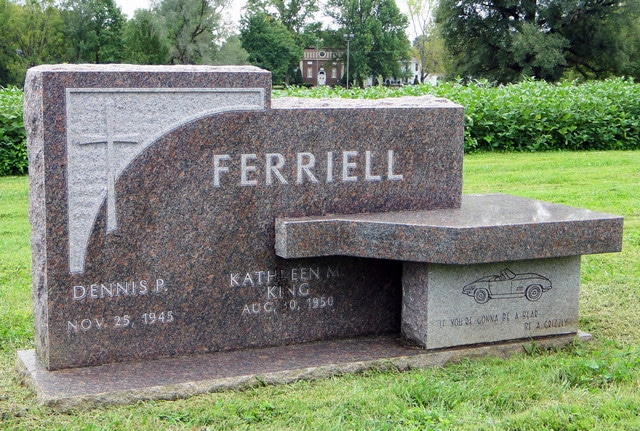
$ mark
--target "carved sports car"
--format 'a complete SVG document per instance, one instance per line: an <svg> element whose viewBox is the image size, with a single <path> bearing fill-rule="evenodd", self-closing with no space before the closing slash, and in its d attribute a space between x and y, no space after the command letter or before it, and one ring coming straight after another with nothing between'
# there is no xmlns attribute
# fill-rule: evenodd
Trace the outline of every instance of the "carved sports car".
<svg viewBox="0 0 640 431"><path fill-rule="evenodd" d="M530 273L516 274L508 268L501 271L499 275L492 275L483 277L463 287L462 293L473 297L477 303L484 304L490 299L501 298L514 298L525 297L530 301L535 301L539 300L543 293L551 289L552 285L550 280L536 273Z"/></svg>

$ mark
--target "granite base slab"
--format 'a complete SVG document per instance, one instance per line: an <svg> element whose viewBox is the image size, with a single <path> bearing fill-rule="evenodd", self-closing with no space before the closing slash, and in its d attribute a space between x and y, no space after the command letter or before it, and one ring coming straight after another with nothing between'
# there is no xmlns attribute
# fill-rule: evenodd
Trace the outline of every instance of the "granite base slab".
<svg viewBox="0 0 640 431"><path fill-rule="evenodd" d="M592 338L588 333L579 333L449 349L424 351L399 336L392 335L318 342L268 348L216 353L207 355L180 357L132 363L118 363L92 367L48 371L39 363L33 350L18 351L17 368L27 384L35 390L40 403L62 411L91 408L109 405L125 405L141 400L170 400L229 389L239 389L270 384L283 384L301 380L310 380L372 369L393 369L402 370L440 366L466 358L480 357L488 355L506 357L519 352L533 343L542 348L563 346L575 340L586 341Z"/></svg>

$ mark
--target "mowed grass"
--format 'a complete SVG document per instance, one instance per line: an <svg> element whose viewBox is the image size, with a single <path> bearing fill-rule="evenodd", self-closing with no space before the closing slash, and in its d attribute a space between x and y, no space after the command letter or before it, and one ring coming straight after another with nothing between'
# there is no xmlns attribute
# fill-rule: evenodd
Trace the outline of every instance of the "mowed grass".
<svg viewBox="0 0 640 431"><path fill-rule="evenodd" d="M62 414L37 404L33 392L22 386L14 369L16 349L31 348L33 335L30 302L30 276L29 227L27 219L27 178L0 178L0 429L121 430L283 429L304 430L640 430L640 151L628 152L545 153L529 154L475 154L464 157L464 193L509 193L589 209L625 215L623 253L588 256L582 258L581 329L594 334L593 342L573 344L562 349L542 350L534 345L509 359L490 358L465 361L442 368L404 372L376 371L321 380L204 395L184 400L148 402Z"/></svg>
<svg viewBox="0 0 640 431"><path fill-rule="evenodd" d="M27 219L28 205L28 177L6 177L0 179L0 352L4 353L8 349L14 349L18 346L23 346L25 340L32 337L32 315L30 303L31 264L30 239L30 226Z"/></svg>

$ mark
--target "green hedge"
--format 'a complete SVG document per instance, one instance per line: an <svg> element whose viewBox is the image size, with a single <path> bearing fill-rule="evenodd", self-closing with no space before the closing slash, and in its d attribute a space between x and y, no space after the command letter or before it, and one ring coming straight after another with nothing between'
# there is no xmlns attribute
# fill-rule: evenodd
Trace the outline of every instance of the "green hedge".
<svg viewBox="0 0 640 431"><path fill-rule="evenodd" d="M605 81L593 81L582 84L569 83L555 84L530 80L517 84L495 87L482 82L465 85L454 83L446 83L436 86L425 85L396 88L372 87L365 89L321 88L307 89L293 88L277 92L274 96L366 98L376 98L431 94L449 99L464 106L466 110L465 151L508 151L640 149L640 85L624 79L612 79Z"/></svg>
<svg viewBox="0 0 640 431"><path fill-rule="evenodd" d="M274 96L366 98L376 98L431 94L449 99L466 107L465 151L532 151L555 150L617 150L640 149L640 85L621 78L604 81L592 81L582 84L569 83L551 84L539 81L527 81L517 84L495 87L481 82L465 85L454 83L444 83L438 86L422 85L396 88L372 87L366 89L320 88L290 88L274 91ZM15 88L0 88L0 176L23 174L27 172L27 158L22 113L22 90Z"/></svg>
<svg viewBox="0 0 640 431"><path fill-rule="evenodd" d="M7 88L0 88L0 176L26 174L28 166L26 144L26 135L23 123L23 94L20 89L13 87Z"/></svg>
<svg viewBox="0 0 640 431"><path fill-rule="evenodd" d="M593 81L578 85L567 83L553 85L538 81L527 81L517 84L492 88L477 84L466 86L446 84L436 88L436 93L459 103L467 108L467 123L465 141L466 150L536 151L545 150L617 150L640 149L640 85L621 79L604 81Z"/></svg>

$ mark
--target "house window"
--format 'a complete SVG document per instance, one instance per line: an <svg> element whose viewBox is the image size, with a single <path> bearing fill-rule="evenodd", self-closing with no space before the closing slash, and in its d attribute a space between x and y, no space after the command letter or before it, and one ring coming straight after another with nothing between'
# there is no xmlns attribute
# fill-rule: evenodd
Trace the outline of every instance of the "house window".
<svg viewBox="0 0 640 431"><path fill-rule="evenodd" d="M331 77L333 79L337 79L337 68L335 67L332 68Z"/></svg>
<svg viewBox="0 0 640 431"><path fill-rule="evenodd" d="M313 69L312 67L308 67L307 70L307 78L313 78Z"/></svg>

